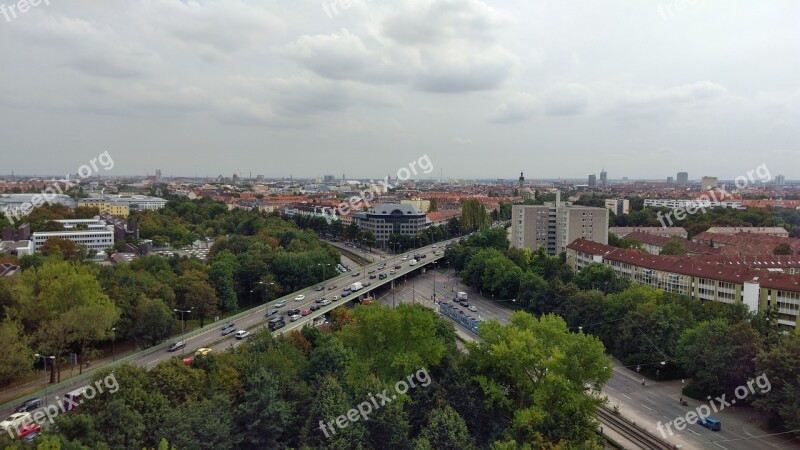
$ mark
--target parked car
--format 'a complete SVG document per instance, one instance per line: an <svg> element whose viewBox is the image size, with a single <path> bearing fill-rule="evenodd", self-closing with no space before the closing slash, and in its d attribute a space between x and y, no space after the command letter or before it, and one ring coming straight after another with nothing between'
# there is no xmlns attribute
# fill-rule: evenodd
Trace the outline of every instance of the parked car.
<svg viewBox="0 0 800 450"><path fill-rule="evenodd" d="M186 343L183 341L178 341L169 346L167 349L169 352L173 352L181 349L185 347Z"/></svg>
<svg viewBox="0 0 800 450"><path fill-rule="evenodd" d="M297 301L301 301L305 300L305 295L301 295L303 294L296 296L294 300Z"/></svg>
<svg viewBox="0 0 800 450"><path fill-rule="evenodd" d="M280 301L274 305L276 308L280 308L286 306L287 303L286 300L282 300Z"/></svg>
<svg viewBox="0 0 800 450"><path fill-rule="evenodd" d="M250 335L249 331L245 330L240 330L236 332L235 338L239 340L245 339L246 338L250 336Z"/></svg>
<svg viewBox="0 0 800 450"><path fill-rule="evenodd" d="M16 429L21 425L26 422L32 422L31 418L31 414L27 412L21 413L13 413L0 423L0 430L5 431L9 429L9 428Z"/></svg>
<svg viewBox="0 0 800 450"><path fill-rule="evenodd" d="M40 398L35 398L26 401L17 407L15 411L16 413L30 412L40 408L43 406L43 400Z"/></svg>
<svg viewBox="0 0 800 450"><path fill-rule="evenodd" d="M396 273L397 272L393 269L389 271L389 274L392 275Z"/></svg>
<svg viewBox="0 0 800 450"><path fill-rule="evenodd" d="M476 312L477 310L477 308L473 305L471 305L467 308L471 311Z"/></svg>
<svg viewBox="0 0 800 450"><path fill-rule="evenodd" d="M295 315L299 315L300 313L300 309L298 308L296 308L291 310L286 313L290 316Z"/></svg>
<svg viewBox="0 0 800 450"><path fill-rule="evenodd" d="M26 438L27 441L31 441L40 430L41 432L41 425L34 423L25 423L19 427L19 431L18 438Z"/></svg>
<svg viewBox="0 0 800 450"><path fill-rule="evenodd" d="M293 322L298 320L302 317L298 314L295 314L290 316L290 321Z"/></svg>
<svg viewBox="0 0 800 450"><path fill-rule="evenodd" d="M301 316L304 317L309 315L313 312L312 311L307 309L302 311Z"/></svg>
<svg viewBox="0 0 800 450"><path fill-rule="evenodd" d="M195 352L195 356L206 356L210 354L213 350L210 348L200 348Z"/></svg>

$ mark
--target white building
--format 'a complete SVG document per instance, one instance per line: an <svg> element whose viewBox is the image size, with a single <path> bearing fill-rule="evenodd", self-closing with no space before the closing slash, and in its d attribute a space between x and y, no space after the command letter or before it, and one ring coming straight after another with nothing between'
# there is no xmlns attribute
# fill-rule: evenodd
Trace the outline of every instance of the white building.
<svg viewBox="0 0 800 450"><path fill-rule="evenodd" d="M708 198L702 198L697 200L689 199L644 199L644 207L664 207L672 209L679 209L694 210L721 207L735 209L746 209L740 201L722 201L712 200Z"/></svg>
<svg viewBox="0 0 800 450"><path fill-rule="evenodd" d="M35 232L31 235L35 252L40 252L42 247L48 239L55 237L75 242L76 244L85 246L89 250L95 250L97 253L95 259L105 259L106 255L104 253L106 249L113 247L114 243L114 230L106 228L91 230L69 231Z"/></svg>

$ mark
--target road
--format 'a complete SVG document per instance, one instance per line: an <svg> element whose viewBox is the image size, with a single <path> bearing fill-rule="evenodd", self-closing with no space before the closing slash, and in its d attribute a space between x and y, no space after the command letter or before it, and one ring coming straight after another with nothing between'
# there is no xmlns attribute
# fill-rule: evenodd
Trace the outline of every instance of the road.
<svg viewBox="0 0 800 450"><path fill-rule="evenodd" d="M683 431L675 431L675 426L670 427L675 432L671 435L665 430L665 424L685 415L689 411L701 405L699 401L684 397L688 404L686 408L679 404L681 380L661 382L647 380L645 386L641 386L641 379L634 370L623 367L619 361L614 360L613 376L604 387L603 392L609 399L609 406L619 405L621 414L649 431L684 450L714 449L719 450L785 449L800 449L798 439L791 440L782 435L761 437L770 433L755 426L759 419L751 408L746 407L728 408L712 415L723 423L723 430L715 432L696 424L687 426ZM467 291L469 298L469 303L477 307L477 315L485 319L495 319L505 324L513 312L502 303L494 302L472 289L456 283L453 271L446 274L436 273L435 279L437 296L441 300L450 301L457 291ZM427 273L398 283L395 289L384 292L379 296L380 302L391 306L393 294L395 303L419 303L434 308L432 300L434 280L433 270ZM461 334L472 336L465 328L455 325ZM665 437L658 431L657 425L660 421L665 431Z"/></svg>
<svg viewBox="0 0 800 450"><path fill-rule="evenodd" d="M284 316L289 309L297 308L302 310L309 309L317 299L324 296L330 299L335 295L341 296L345 287L357 281L371 282L371 286L327 306L296 322L291 322L286 318L287 326L275 333L282 333L296 329L311 323L315 318L326 314L332 309L366 294L382 285L387 285L411 272L416 271L442 257L432 254L450 240L420 249L416 252L427 256L418 265L411 267L408 261L397 261L402 267L385 280L369 279L368 271L376 269L380 262L381 256L377 257L379 261L362 268L349 261L352 271L325 281L325 291L313 290L318 284L286 297L287 305L279 310ZM163 349L141 352L141 356L135 356L128 362L150 369L162 361L175 357L192 356L197 349L205 347L212 348L214 352L220 352L240 344L231 334L226 337L221 337L221 323L213 325L209 325L202 331L185 339L187 343L186 348L172 354ZM276 299L263 306L252 309L235 321L236 328L257 331L265 328L267 323L265 312L281 299ZM68 382L57 388L48 388L48 403L52 403L55 396L61 398L68 392L86 385L88 381L84 379ZM18 404L31 395L16 401L7 403L2 411L8 414L13 413L13 406ZM388 273L393 267L392 260L386 260L387 266L384 271ZM305 298L301 301L294 301L294 297L302 294ZM35 396L44 397L44 391L39 391ZM182 339L177 337L169 343Z"/></svg>

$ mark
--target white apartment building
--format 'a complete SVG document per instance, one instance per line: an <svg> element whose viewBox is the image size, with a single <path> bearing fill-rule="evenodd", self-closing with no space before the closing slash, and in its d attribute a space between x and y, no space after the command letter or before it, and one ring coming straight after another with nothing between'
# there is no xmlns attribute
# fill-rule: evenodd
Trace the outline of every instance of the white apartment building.
<svg viewBox="0 0 800 450"><path fill-rule="evenodd" d="M114 243L114 233L113 229L103 229L72 231L34 232L31 237L34 247L34 252L39 252L47 240L54 237L73 241L77 244L85 246L89 250L94 250L98 253L95 259L105 259L106 255L104 253L106 249L113 247Z"/></svg>
<svg viewBox="0 0 800 450"><path fill-rule="evenodd" d="M740 201L720 201L703 198L697 200L691 199L644 199L644 207L664 207L672 209L677 209L694 210L721 207L735 209L746 209Z"/></svg>

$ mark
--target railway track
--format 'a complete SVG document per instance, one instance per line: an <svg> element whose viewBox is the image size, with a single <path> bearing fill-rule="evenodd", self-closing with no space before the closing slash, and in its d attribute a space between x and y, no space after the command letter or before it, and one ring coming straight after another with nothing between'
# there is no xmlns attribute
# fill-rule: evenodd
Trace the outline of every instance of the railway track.
<svg viewBox="0 0 800 450"><path fill-rule="evenodd" d="M611 410L604 406L600 406L597 410L597 418L604 424L638 445L640 449L651 450L674 450L673 446L660 439L622 417L616 414Z"/></svg>

